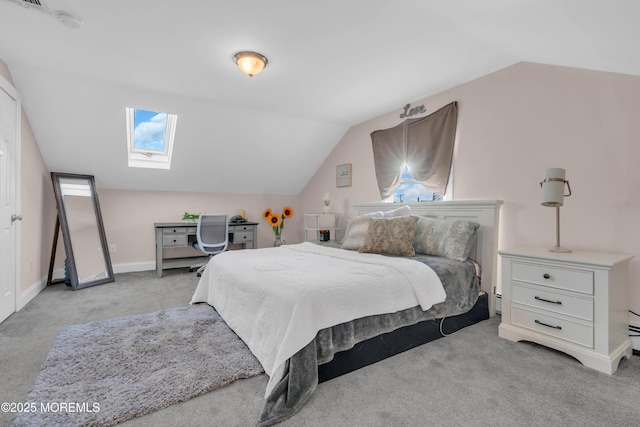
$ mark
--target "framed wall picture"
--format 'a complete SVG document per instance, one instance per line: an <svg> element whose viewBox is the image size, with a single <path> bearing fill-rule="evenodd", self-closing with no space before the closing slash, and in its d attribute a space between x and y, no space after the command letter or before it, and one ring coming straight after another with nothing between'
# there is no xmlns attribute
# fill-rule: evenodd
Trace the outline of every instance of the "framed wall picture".
<svg viewBox="0 0 640 427"><path fill-rule="evenodd" d="M336 166L336 187L348 187L352 185L352 163L344 164Z"/></svg>

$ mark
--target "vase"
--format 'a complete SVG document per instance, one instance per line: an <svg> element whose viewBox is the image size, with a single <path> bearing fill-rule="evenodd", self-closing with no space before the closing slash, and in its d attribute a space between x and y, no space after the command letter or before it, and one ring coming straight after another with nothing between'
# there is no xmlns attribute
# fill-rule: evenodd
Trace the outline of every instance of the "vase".
<svg viewBox="0 0 640 427"><path fill-rule="evenodd" d="M273 247L278 247L286 244L286 241L280 236L276 236L275 239Z"/></svg>

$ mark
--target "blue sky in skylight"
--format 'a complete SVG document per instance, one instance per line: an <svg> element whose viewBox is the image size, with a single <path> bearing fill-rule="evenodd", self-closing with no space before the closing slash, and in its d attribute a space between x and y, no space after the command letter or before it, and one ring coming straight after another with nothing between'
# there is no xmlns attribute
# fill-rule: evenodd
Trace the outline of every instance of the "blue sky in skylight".
<svg viewBox="0 0 640 427"><path fill-rule="evenodd" d="M167 121L167 113L161 113L150 111L136 109L134 115L134 148L142 150L164 151L165 147L165 140Z"/></svg>

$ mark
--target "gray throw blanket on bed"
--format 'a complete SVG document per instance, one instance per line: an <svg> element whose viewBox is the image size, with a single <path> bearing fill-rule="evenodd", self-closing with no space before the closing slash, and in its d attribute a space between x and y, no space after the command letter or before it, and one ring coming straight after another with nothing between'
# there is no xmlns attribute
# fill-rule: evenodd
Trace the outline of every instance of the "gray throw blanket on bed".
<svg viewBox="0 0 640 427"><path fill-rule="evenodd" d="M419 306L394 313L370 316L321 330L311 342L293 356L286 362L284 375L266 400L258 423L259 427L270 426L291 417L305 404L318 385L318 366L332 360L335 353L351 349L355 344L402 327L412 325L421 321L458 315L467 312L476 303L480 290L480 286L473 263L469 262L462 263L439 257L416 256L415 259L429 265L439 276L447 295L446 300L424 312Z"/></svg>

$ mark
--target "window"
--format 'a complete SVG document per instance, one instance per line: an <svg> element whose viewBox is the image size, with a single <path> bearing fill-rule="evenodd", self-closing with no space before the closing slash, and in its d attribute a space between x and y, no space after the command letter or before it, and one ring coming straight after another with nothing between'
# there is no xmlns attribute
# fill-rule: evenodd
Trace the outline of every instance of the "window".
<svg viewBox="0 0 640 427"><path fill-rule="evenodd" d="M444 196L430 191L412 177L407 165L405 163L403 172L400 178L400 182L392 197L392 202L416 202L427 201L442 200Z"/></svg>
<svg viewBox="0 0 640 427"><path fill-rule="evenodd" d="M381 199L386 200L392 199L394 194L405 194L401 189L400 193L396 191L404 168L409 165L411 169L411 176L429 190L443 195L446 193L451 173L457 121L457 102L452 102L426 117L406 120L397 126L388 129L373 131L371 135L376 178L378 183ZM403 201L407 201L407 195L403 195ZM426 195L427 199L433 199L433 196Z"/></svg>
<svg viewBox="0 0 640 427"><path fill-rule="evenodd" d="M127 135L128 153L129 159L128 163L129 167L136 167L169 169L170 167L173 146L177 120L177 116L173 114L130 108L126 108Z"/></svg>

